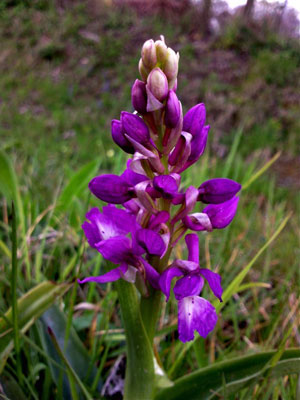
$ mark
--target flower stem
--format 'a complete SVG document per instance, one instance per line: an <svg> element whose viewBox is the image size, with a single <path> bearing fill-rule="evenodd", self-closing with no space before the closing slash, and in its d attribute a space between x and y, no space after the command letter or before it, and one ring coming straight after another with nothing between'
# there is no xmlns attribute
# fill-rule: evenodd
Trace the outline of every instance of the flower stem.
<svg viewBox="0 0 300 400"><path fill-rule="evenodd" d="M141 312L143 320L144 326L148 335L151 345L153 345L153 341L157 322L161 309L162 294L161 291L150 288L150 297L141 297Z"/></svg>
<svg viewBox="0 0 300 400"><path fill-rule="evenodd" d="M142 320L137 292L134 285L123 280L116 281L116 283L121 309L122 317L125 330L127 346L127 352L126 371L124 395L124 400L152 400L154 392L154 358L151 344Z"/></svg>

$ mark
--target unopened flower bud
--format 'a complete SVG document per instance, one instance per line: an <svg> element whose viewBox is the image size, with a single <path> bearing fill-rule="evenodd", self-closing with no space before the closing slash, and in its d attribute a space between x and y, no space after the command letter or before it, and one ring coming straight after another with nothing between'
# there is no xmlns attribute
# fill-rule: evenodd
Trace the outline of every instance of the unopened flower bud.
<svg viewBox="0 0 300 400"><path fill-rule="evenodd" d="M157 61L161 63L165 63L164 62L167 56L167 51L168 49L164 41L160 40L157 40L155 43L156 53L157 57Z"/></svg>
<svg viewBox="0 0 300 400"><path fill-rule="evenodd" d="M209 180L202 183L199 188L199 192L198 199L204 203L208 203L217 204L222 203L229 200L235 196L241 188L240 184L230 179L224 178L217 178Z"/></svg>
<svg viewBox="0 0 300 400"><path fill-rule="evenodd" d="M134 148L131 143L127 140L124 134L121 122L118 120L112 120L111 125L111 131L112 137L114 141L121 149L127 153L132 154L134 153Z"/></svg>
<svg viewBox="0 0 300 400"><path fill-rule="evenodd" d="M146 87L145 83L137 79L132 87L131 95L132 99L132 104L135 110L142 114L146 114L147 98Z"/></svg>
<svg viewBox="0 0 300 400"><path fill-rule="evenodd" d="M168 83L166 75L163 72L160 68L154 68L150 73L147 79L147 86L151 92L155 97L157 99L160 101L164 101L168 94Z"/></svg>
<svg viewBox="0 0 300 400"><path fill-rule="evenodd" d="M153 40L151 39L145 42L142 48L141 54L143 63L146 67L151 68L152 68L156 65L157 59L156 52L156 48Z"/></svg>
<svg viewBox="0 0 300 400"><path fill-rule="evenodd" d="M148 75L149 73L147 69L143 63L142 59L139 60L139 64L138 66L139 72L144 82L148 81L147 80Z"/></svg>
<svg viewBox="0 0 300 400"><path fill-rule="evenodd" d="M180 103L174 91L170 90L168 96L166 106L165 117L164 121L166 126L170 128L172 128L176 127L179 121L180 115L181 110Z"/></svg>
<svg viewBox="0 0 300 400"><path fill-rule="evenodd" d="M125 179L116 175L108 174L94 177L89 183L89 188L92 193L98 198L106 202L114 204L121 204L131 199L134 195L133 189L125 180Z"/></svg>
<svg viewBox="0 0 300 400"><path fill-rule="evenodd" d="M149 144L150 140L150 135L148 127L142 119L137 115L122 111L121 114L121 121L123 128L127 135L133 139L137 142L143 145L145 145Z"/></svg>
<svg viewBox="0 0 300 400"><path fill-rule="evenodd" d="M165 61L164 67L164 71L166 75L169 80L175 79L177 77L178 69L179 57L179 53L176 54L173 49L169 48L168 47L167 53L167 57Z"/></svg>

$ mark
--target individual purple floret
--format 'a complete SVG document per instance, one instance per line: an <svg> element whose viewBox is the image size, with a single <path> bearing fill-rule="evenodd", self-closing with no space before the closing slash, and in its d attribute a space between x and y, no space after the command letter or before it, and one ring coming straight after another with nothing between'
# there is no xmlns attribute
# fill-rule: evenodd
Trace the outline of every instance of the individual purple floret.
<svg viewBox="0 0 300 400"><path fill-rule="evenodd" d="M185 238L189 254L188 261L180 260L175 260L162 274L159 281L160 286L168 301L170 294L171 282L173 278L183 276L176 283L173 290L178 303L178 323L179 337L182 342L193 340L194 336L194 330L197 330L201 336L206 337L214 327L217 321L217 316L214 307L206 300L198 296L203 288L205 278L207 281L212 291L217 298L222 302L222 296L221 277L217 274L208 269L200 268L199 263L199 240L197 234L188 234Z"/></svg>
<svg viewBox="0 0 300 400"><path fill-rule="evenodd" d="M131 89L131 97L134 113L122 111L119 120L114 119L111 124L112 139L125 153L133 155L120 175L105 174L94 177L89 184L90 191L99 199L109 204L101 210L93 207L86 215L87 221L82 226L89 245L101 253L104 259L116 265L113 269L100 276L90 276L78 282L82 283L92 281L103 283L124 279L135 285L141 294L141 298L154 296L159 291L169 299L172 281L177 278L173 291L178 304L178 323L179 339L183 342L193 340L195 330L204 338L213 330L217 321L216 311L209 301L199 296L206 280L214 295L222 302L221 276L208 269L199 266L199 239L197 235L204 231L209 232L227 227L232 221L236 213L239 200L238 194L242 185L228 178L214 178L197 183L197 173L190 175L196 177L186 189L181 184L181 173L197 162L205 150L210 127L206 122L206 111L204 103L200 103L189 109L183 117L182 106L176 94L179 59L179 54L166 45L163 36L160 41L148 40L143 46L138 68L141 76L141 80L136 79ZM173 250L186 233L185 240L188 251L188 260L174 259ZM198 233L187 233L193 231Z"/></svg>

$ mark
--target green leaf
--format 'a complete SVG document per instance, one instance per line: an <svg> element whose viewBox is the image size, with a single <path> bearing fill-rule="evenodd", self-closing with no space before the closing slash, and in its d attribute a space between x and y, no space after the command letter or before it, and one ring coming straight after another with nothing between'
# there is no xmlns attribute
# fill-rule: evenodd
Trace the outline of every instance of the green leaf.
<svg viewBox="0 0 300 400"><path fill-rule="evenodd" d="M268 363L276 353L276 351L272 351L249 355L217 363L180 378L174 382L173 386L162 390L157 393L155 400L181 400L185 398L191 400L204 400L226 398L231 394L236 393L243 388L251 384L268 373L273 377L278 377L296 373L300 374L300 349L289 349L284 352L280 360L276 365L272 367L267 365Z"/></svg>
<svg viewBox="0 0 300 400"><path fill-rule="evenodd" d="M90 357L85 347L79 338L74 328L71 327L68 337L67 343L65 343L66 331L66 316L55 304L43 314L40 319L41 323L39 326L39 330L44 351L51 356L51 358L61 364L61 359L65 365L70 375L81 388L82 390L83 381L87 383L90 388L92 384L97 371L95 367L89 371L89 365L92 363ZM49 363L49 367L54 381L58 384L61 371L57 366L53 365L53 363ZM70 398L71 392L71 387L67 383L66 375L63 380L63 388L66 398ZM102 383L98 381L97 389L101 390ZM49 328L53 334L51 339L48 332Z"/></svg>
<svg viewBox="0 0 300 400"><path fill-rule="evenodd" d="M99 163L97 159L92 161L85 165L74 174L68 183L63 190L58 199L56 209L56 214L60 214L62 212L66 211L71 205L73 201L82 191L86 189L89 181L93 178L97 171Z"/></svg>
<svg viewBox="0 0 300 400"><path fill-rule="evenodd" d="M70 388L72 395L73 400L78 398L77 393L79 392L76 390L75 383L76 382L88 400L92 400L91 396L85 387L81 380L76 373L69 362L61 348L61 347L56 338L51 328L48 328L49 333L54 344L56 350L67 368L69 381L70 383Z"/></svg>
<svg viewBox="0 0 300 400"><path fill-rule="evenodd" d="M20 331L26 332L33 323L55 302L57 298L61 296L70 288L71 284L63 284L57 285L49 281L45 281L35 287L18 299L17 303L18 313L18 326ZM0 374L3 369L7 359L14 346L12 322L12 308L10 308L0 320Z"/></svg>

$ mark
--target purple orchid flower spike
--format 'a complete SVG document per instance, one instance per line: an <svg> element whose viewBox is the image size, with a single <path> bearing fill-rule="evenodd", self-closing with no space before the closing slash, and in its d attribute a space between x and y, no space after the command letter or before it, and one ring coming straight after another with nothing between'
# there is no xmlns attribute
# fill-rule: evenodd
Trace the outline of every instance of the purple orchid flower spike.
<svg viewBox="0 0 300 400"><path fill-rule="evenodd" d="M114 142L125 152L132 155L121 175L106 174L96 177L90 181L89 188L96 197L108 203L101 212L95 207L86 214L87 220L82 226L89 245L101 253L104 259L117 266L103 275L87 277L78 282L82 283L92 281L100 283L112 282L121 279L134 283L142 296L136 296L141 312L145 312L143 305L143 297L148 296L147 304L153 305L150 325L154 324L158 317L158 310L154 309L154 297L155 289L163 292L168 300L170 295L172 280L177 278L173 291L178 303L178 323L179 339L183 342L193 340L195 330L203 337L207 336L217 323L216 311L210 302L199 296L206 281L214 295L222 302L221 278L217 273L199 266L199 237L194 233L184 236L188 252L188 260L177 259L169 265L169 260L175 245L186 233L188 229L195 231L211 231L224 228L231 223L236 213L239 199L237 195L241 188L240 184L230 179L220 178L207 180L198 187L190 186L185 189L181 187L181 173L198 160L205 150L210 127L206 123L206 111L204 103L200 103L189 109L184 117L181 103L176 95L179 54L167 46L162 35L159 41L148 40L143 46L138 68L142 79L134 82L131 92L131 98L135 113L121 111L120 120L113 120L111 124L111 132ZM121 300L122 314L126 310L129 321L131 310ZM201 212L194 212L197 201L206 204ZM126 338L130 333L125 322ZM140 370L151 370L143 364ZM117 208L114 204L121 204L123 209Z"/></svg>
<svg viewBox="0 0 300 400"><path fill-rule="evenodd" d="M176 283L173 290L178 303L178 323L179 339L183 342L193 340L195 329L204 338L213 330L217 320L216 312L213 306L206 300L198 296L202 289L204 284L204 279L207 281L212 291L217 298L222 302L222 297L221 276L208 269L200 268L199 263L199 242L197 234L188 234L185 238L189 253L188 260L175 260L162 274L159 281L161 289L166 296L167 302L170 295L171 282L174 277L181 277Z"/></svg>

